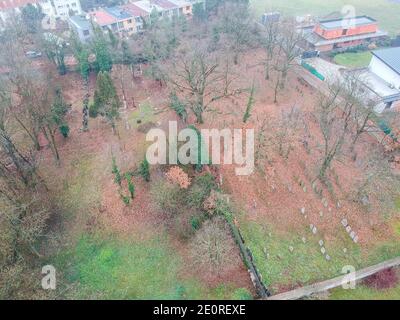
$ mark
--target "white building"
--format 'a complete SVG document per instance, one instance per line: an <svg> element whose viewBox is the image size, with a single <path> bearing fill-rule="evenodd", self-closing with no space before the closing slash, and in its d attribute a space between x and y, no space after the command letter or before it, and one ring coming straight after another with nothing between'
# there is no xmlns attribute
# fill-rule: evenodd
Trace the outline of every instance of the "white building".
<svg viewBox="0 0 400 320"><path fill-rule="evenodd" d="M392 48L379 50L372 52L373 56L369 66L370 71L374 73L388 83L392 87L400 90L400 47Z"/></svg>
<svg viewBox="0 0 400 320"><path fill-rule="evenodd" d="M366 92L367 98L376 101L375 111L380 113L387 109L394 107L400 107L400 47L393 48L381 49L372 52L373 56L368 69L363 70L359 73L360 79L368 89Z"/></svg>
<svg viewBox="0 0 400 320"><path fill-rule="evenodd" d="M47 18L67 20L70 15L81 15L83 12L81 7L80 0L0 0L0 28L4 27L6 23L12 20L15 16L21 13L21 9L25 6L29 4L36 6L40 6L42 10L43 14L47 15Z"/></svg>
<svg viewBox="0 0 400 320"><path fill-rule="evenodd" d="M67 20L69 16L80 15L83 13L80 2L80 0L48 0L40 2L43 13L48 16L53 17L57 19Z"/></svg>

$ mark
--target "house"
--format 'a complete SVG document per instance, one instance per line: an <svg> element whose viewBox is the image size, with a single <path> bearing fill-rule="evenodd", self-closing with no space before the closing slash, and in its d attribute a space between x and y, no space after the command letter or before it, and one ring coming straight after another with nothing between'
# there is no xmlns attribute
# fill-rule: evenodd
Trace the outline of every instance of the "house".
<svg viewBox="0 0 400 320"><path fill-rule="evenodd" d="M372 52L373 56L368 68L354 71L358 74L359 79L367 90L364 93L367 99L374 102L374 110L379 113L383 112L386 109L396 107L400 107L400 47L390 48L377 50Z"/></svg>
<svg viewBox="0 0 400 320"><path fill-rule="evenodd" d="M29 4L31 4L35 6L37 6L39 2L39 0L0 0L0 28L4 28L6 25L7 21L9 21L12 19L14 15L19 14L21 13L21 9L25 6Z"/></svg>
<svg viewBox="0 0 400 320"><path fill-rule="evenodd" d="M169 17L167 18L177 17L182 14L186 16L192 16L192 2L183 0L142 0L140 1L136 1L132 3L134 5L145 11L150 15L154 11L158 12L160 18L164 18Z"/></svg>
<svg viewBox="0 0 400 320"><path fill-rule="evenodd" d="M80 2L80 0L0 0L0 27L4 27L8 21L12 20L14 15L20 14L23 7L29 4L36 6L41 8L43 14L49 17L57 19L67 20L70 15L79 15L83 13Z"/></svg>
<svg viewBox="0 0 400 320"><path fill-rule="evenodd" d="M93 28L90 20L86 19L86 17L84 16L80 16L76 15L78 16L73 16L69 17L68 22L71 29L72 30L77 34L81 42L88 42L91 38L93 34Z"/></svg>
<svg viewBox="0 0 400 320"><path fill-rule="evenodd" d="M55 17L53 18L64 20L68 20L69 16L75 15L79 15L84 14L81 7L80 0L46 0L39 3L41 7L44 14L50 17Z"/></svg>
<svg viewBox="0 0 400 320"><path fill-rule="evenodd" d="M387 32L379 30L377 21L371 17L365 16L358 16L354 18L342 18L338 19L322 20L318 22L314 26L303 28L306 42L306 50L314 50L323 52L335 50L342 50L346 48L353 47L371 42L383 38L387 36Z"/></svg>
<svg viewBox="0 0 400 320"><path fill-rule="evenodd" d="M130 36L136 32L135 20L133 15L122 7L118 6L104 8L89 13L89 15L95 24L96 23L105 32L108 30L110 30L121 37Z"/></svg>
<svg viewBox="0 0 400 320"><path fill-rule="evenodd" d="M179 10L179 15L184 15L188 17L192 16L193 9L193 5L191 2L183 0L168 0L178 6Z"/></svg>
<svg viewBox="0 0 400 320"><path fill-rule="evenodd" d="M135 24L136 32L141 32L144 28L144 20L148 19L149 15L151 14L147 11L137 6L133 3L128 3L130 4L122 5L123 9L131 14L135 21Z"/></svg>

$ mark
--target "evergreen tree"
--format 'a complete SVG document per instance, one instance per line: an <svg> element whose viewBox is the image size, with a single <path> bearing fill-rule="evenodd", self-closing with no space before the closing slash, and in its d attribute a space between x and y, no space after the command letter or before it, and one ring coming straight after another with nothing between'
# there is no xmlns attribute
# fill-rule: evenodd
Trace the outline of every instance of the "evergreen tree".
<svg viewBox="0 0 400 320"><path fill-rule="evenodd" d="M243 117L243 122L246 123L250 117L251 115L251 111L254 105L255 101L254 97L255 91L255 89L254 82L251 88L250 95L247 104L245 113Z"/></svg>
<svg viewBox="0 0 400 320"><path fill-rule="evenodd" d="M139 170L139 174L140 174L146 182L150 181L150 176L149 163L146 158L140 164Z"/></svg>
<svg viewBox="0 0 400 320"><path fill-rule="evenodd" d="M110 76L108 72L104 72L100 71L98 74L96 84L96 89L94 95L94 102L89 109L89 113L91 117L96 117L100 115L106 118L111 125L115 133L115 125L115 121L119 116L119 109L121 105L120 101L116 92L116 89Z"/></svg>
<svg viewBox="0 0 400 320"><path fill-rule="evenodd" d="M105 71L110 71L112 67L112 59L109 50L107 42L101 29L95 26L94 30L94 34L92 46L93 46L93 51L96 57L94 64L94 68L96 72Z"/></svg>

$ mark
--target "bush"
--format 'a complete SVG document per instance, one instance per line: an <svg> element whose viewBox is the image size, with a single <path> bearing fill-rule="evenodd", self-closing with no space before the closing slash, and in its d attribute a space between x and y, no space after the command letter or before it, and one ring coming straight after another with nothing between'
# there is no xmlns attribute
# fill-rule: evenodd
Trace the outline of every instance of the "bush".
<svg viewBox="0 0 400 320"><path fill-rule="evenodd" d="M145 181L149 182L150 180L150 176L149 163L146 158L140 164L139 169L139 173Z"/></svg>
<svg viewBox="0 0 400 320"><path fill-rule="evenodd" d="M132 181L132 177L131 174L127 173L125 175L125 179L127 180L128 188L128 190L130 194L131 199L134 199L135 191L135 187Z"/></svg>
<svg viewBox="0 0 400 320"><path fill-rule="evenodd" d="M174 92L170 94L170 100L169 107L176 112L177 115L181 118L183 122L186 122L187 119L187 115L186 106L184 103L180 101L176 94Z"/></svg>
<svg viewBox="0 0 400 320"><path fill-rule="evenodd" d="M192 186L189 191L187 203L190 207L198 208L202 208L204 202L209 196L212 190L217 189L217 185L214 178L210 173L206 173L206 174L199 176L195 178Z"/></svg>
<svg viewBox="0 0 400 320"><path fill-rule="evenodd" d="M114 157L112 157L112 172L115 176L114 179L115 183L117 183L120 187L122 181L121 174L117 165L116 166L116 161Z"/></svg>
<svg viewBox="0 0 400 320"><path fill-rule="evenodd" d="M69 134L70 129L68 125L66 124L64 124L59 127L60 133L64 136L62 137L67 138Z"/></svg>
<svg viewBox="0 0 400 320"><path fill-rule="evenodd" d="M235 267L235 265L239 260L235 254L236 246L234 241L231 235L231 231L224 218L218 216L204 222L202 226L196 233L190 247L192 256L196 264L205 268L208 268L211 273L217 274Z"/></svg>
<svg viewBox="0 0 400 320"><path fill-rule="evenodd" d="M121 194L121 197L125 205L129 205L130 201L130 198L127 196Z"/></svg>
<svg viewBox="0 0 400 320"><path fill-rule="evenodd" d="M183 202L185 198L185 190L182 189L177 185L165 181L161 181L153 186L151 193L154 200L157 205L166 213L170 215L174 215L181 212L184 210L184 206Z"/></svg>
<svg viewBox="0 0 400 320"><path fill-rule="evenodd" d="M92 103L89 107L89 117L94 118L96 118L98 115L98 111L97 107L93 104Z"/></svg>
<svg viewBox="0 0 400 320"><path fill-rule="evenodd" d="M398 277L395 269L393 268L388 268L390 269L383 270L372 275L368 277L363 280L363 284L369 287L371 287L375 289L386 289L391 288L396 286L398 282Z"/></svg>
<svg viewBox="0 0 400 320"><path fill-rule="evenodd" d="M191 224L193 230L197 230L199 229L201 225L201 221L202 219L198 216L192 216L190 220L190 224Z"/></svg>

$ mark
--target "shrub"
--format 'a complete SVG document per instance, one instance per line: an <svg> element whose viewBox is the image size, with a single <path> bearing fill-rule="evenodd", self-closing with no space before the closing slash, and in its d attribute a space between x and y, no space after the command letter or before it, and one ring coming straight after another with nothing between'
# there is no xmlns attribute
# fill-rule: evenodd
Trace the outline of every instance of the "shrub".
<svg viewBox="0 0 400 320"><path fill-rule="evenodd" d="M174 215L184 210L184 206L181 202L184 200L185 196L184 190L177 185L165 181L161 181L153 186L151 193L154 200L157 205L166 213L170 215Z"/></svg>
<svg viewBox="0 0 400 320"><path fill-rule="evenodd" d="M70 129L68 125L66 124L64 124L60 126L59 129L60 133L62 134L64 138L67 138L69 134Z"/></svg>
<svg viewBox="0 0 400 320"><path fill-rule="evenodd" d="M121 193L121 197L125 205L129 205L130 201L130 198L129 197L122 194Z"/></svg>
<svg viewBox="0 0 400 320"><path fill-rule="evenodd" d="M139 169L139 173L145 181L149 182L150 180L150 176L149 163L146 158L140 164Z"/></svg>
<svg viewBox="0 0 400 320"><path fill-rule="evenodd" d="M175 166L170 168L166 174L167 179L171 182L175 184L178 184L182 189L186 189L190 186L191 180L187 174L179 167Z"/></svg>
<svg viewBox="0 0 400 320"><path fill-rule="evenodd" d="M187 204L191 207L202 208L204 202L209 196L212 190L216 189L217 185L214 178L210 173L206 173L206 174L199 176L195 178L192 186L189 191Z"/></svg>
<svg viewBox="0 0 400 320"><path fill-rule="evenodd" d="M89 117L94 118L96 118L98 115L98 111L97 107L93 104L92 103L89 107Z"/></svg>
<svg viewBox="0 0 400 320"><path fill-rule="evenodd" d="M183 122L186 122L187 118L187 116L186 105L181 101L180 101L175 92L174 92L170 94L170 100L169 107L176 112L177 115L181 118Z"/></svg>
<svg viewBox="0 0 400 320"><path fill-rule="evenodd" d="M192 216L190 220L190 224L191 224L193 230L198 230L200 228L201 224L201 218L198 216Z"/></svg>
<svg viewBox="0 0 400 320"><path fill-rule="evenodd" d="M230 229L223 217L215 217L210 220L205 221L200 229L196 233L190 247L192 256L196 264L203 267L208 268L210 272L220 274L221 271L226 270L230 268L235 267L235 263L239 260L235 252L235 242L231 236Z"/></svg>
<svg viewBox="0 0 400 320"><path fill-rule="evenodd" d="M125 175L125 179L127 180L128 188L128 190L130 194L131 199L134 199L135 189L135 187L132 181L132 178L131 174L127 173Z"/></svg>
<svg viewBox="0 0 400 320"><path fill-rule="evenodd" d="M386 289L391 288L396 286L398 282L398 277L395 269L393 268L388 268L390 269L383 270L372 275L363 280L363 284L364 284L369 287L371 287L377 289Z"/></svg>
<svg viewBox="0 0 400 320"><path fill-rule="evenodd" d="M115 176L114 179L115 183L116 183L120 186L121 186L121 182L122 180L121 176L120 171L116 163L116 161L114 157L112 157L112 172Z"/></svg>

